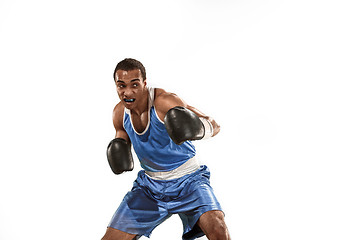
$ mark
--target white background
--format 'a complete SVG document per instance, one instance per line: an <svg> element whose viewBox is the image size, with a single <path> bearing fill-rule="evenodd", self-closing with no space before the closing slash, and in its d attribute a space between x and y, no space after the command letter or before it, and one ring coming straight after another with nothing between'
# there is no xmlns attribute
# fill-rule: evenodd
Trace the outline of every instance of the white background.
<svg viewBox="0 0 360 240"><path fill-rule="evenodd" d="M141 60L147 69L149 83L176 93L189 103L216 119L222 125L222 132L214 139L196 142L199 158L212 169L211 183L226 213L226 220L233 240L360 239L360 211L360 163L359 67L360 63L360 5L357 0L310 0L294 1L236 0L116 1L68 0L56 1L34 0L0 0L0 102L1 106L0 143L0 240L32 239L43 240L100 239L123 196L130 188L140 166L136 165L135 171L119 176L113 175L108 165L105 152L108 143L114 136L112 121L112 110L118 100L111 74L117 62L127 56ZM174 216L154 231L151 240L181 239L182 227L179 217Z"/></svg>

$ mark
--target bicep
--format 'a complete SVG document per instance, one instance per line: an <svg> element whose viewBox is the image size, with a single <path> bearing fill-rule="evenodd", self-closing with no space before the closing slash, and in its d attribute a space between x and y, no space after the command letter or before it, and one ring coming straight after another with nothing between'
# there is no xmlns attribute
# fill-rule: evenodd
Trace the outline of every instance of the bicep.
<svg viewBox="0 0 360 240"><path fill-rule="evenodd" d="M122 138L128 142L130 142L129 136L128 135L123 126L123 110L125 109L117 107L115 107L113 114L113 124L116 132L115 134L115 138Z"/></svg>
<svg viewBox="0 0 360 240"><path fill-rule="evenodd" d="M203 113L199 110L194 107L190 106L191 105L186 105L185 107L193 112L199 117L208 118L208 116Z"/></svg>
<svg viewBox="0 0 360 240"><path fill-rule="evenodd" d="M158 114L161 119L163 119L163 118L169 110L175 107L183 107L188 109L195 113L197 116L206 118L207 116L196 108L189 105L181 98L175 94L174 93L164 92L164 93L157 97L155 104L156 109Z"/></svg>
<svg viewBox="0 0 360 240"><path fill-rule="evenodd" d="M175 94L171 93L164 93L156 98L155 105L156 110L157 114L160 119L160 120L164 121L164 118L167 112L171 109L177 106L186 107L187 105L185 101L184 101L179 97Z"/></svg>

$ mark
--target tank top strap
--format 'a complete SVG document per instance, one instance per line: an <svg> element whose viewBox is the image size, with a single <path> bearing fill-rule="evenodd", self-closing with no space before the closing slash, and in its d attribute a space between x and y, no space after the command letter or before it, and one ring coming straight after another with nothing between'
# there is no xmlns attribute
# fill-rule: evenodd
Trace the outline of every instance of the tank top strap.
<svg viewBox="0 0 360 240"><path fill-rule="evenodd" d="M149 96L149 107L150 109L153 105L155 98L155 88L149 87L148 86Z"/></svg>

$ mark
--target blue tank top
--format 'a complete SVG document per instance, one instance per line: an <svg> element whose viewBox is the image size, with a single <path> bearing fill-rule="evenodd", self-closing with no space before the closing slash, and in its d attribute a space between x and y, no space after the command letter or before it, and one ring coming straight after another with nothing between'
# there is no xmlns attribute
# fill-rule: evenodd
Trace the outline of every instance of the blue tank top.
<svg viewBox="0 0 360 240"><path fill-rule="evenodd" d="M123 125L132 143L134 149L140 162L142 168L147 171L157 172L162 171L170 171L175 169L183 164L191 158L195 156L196 152L194 145L189 140L180 145L175 144L171 139L168 134L164 124L159 118L156 113L155 107L153 106L154 94L154 89L149 88L149 109L148 124L145 130L141 133L136 132L133 126L131 118L130 110L125 108L124 113Z"/></svg>

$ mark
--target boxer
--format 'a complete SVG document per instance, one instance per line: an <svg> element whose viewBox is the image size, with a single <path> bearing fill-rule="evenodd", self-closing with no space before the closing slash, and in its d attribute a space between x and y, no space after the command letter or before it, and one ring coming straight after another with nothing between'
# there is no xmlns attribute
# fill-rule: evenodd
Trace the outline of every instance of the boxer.
<svg viewBox="0 0 360 240"><path fill-rule="evenodd" d="M139 172L131 190L125 196L112 218L102 240L129 240L138 239L142 236L150 237L152 231L159 225L173 214L178 214L182 221L184 230L182 238L186 240L191 240L205 235L209 239L213 240L217 239L228 240L230 236L224 220L224 213L209 183L210 173L207 165L200 165L196 157L196 151L192 141L205 139L218 135L220 127L215 120L189 105L176 95L159 88L151 88L147 86L146 71L143 65L135 59L127 58L118 63L113 74L120 102L115 106L113 113L113 122L116 132L115 137L108 146L107 151L108 162L112 171L117 175L134 169L131 147L132 146L143 169Z"/></svg>

